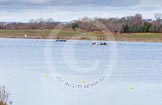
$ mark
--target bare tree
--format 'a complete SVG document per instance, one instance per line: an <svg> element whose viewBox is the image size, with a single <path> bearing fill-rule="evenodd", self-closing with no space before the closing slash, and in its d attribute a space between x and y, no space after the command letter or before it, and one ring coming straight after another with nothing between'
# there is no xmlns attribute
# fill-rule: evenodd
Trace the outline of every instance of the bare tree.
<svg viewBox="0 0 162 105"><path fill-rule="evenodd" d="M155 21L155 26L153 26L157 28L157 32L159 32L161 27L161 22L162 14L160 13L156 13L155 15L156 23Z"/></svg>
<svg viewBox="0 0 162 105"><path fill-rule="evenodd" d="M0 105L11 105L12 103L13 102L9 100L9 92L8 94L5 90L5 87L3 86L1 87L0 88Z"/></svg>

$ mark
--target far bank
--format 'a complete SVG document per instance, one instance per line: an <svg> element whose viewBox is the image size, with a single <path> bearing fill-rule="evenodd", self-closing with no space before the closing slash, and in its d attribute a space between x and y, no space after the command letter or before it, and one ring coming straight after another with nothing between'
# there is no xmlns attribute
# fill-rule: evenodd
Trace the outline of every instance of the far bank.
<svg viewBox="0 0 162 105"><path fill-rule="evenodd" d="M114 34L106 32L87 32L81 31L63 30L0 30L0 38L17 38L34 39L57 39L74 40L97 40L120 41L127 41L144 42L162 42L162 33L120 33Z"/></svg>

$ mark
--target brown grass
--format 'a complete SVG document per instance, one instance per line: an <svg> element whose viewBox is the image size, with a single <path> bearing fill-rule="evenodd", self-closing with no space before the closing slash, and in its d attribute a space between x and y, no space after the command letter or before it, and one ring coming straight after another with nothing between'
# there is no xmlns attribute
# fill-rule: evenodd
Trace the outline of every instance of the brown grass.
<svg viewBox="0 0 162 105"><path fill-rule="evenodd" d="M102 40L119 41L130 41L147 42L162 42L162 33L132 33L114 34L106 32L105 33L101 32L84 32L80 31L64 30L0 30L0 38L17 38L34 39L59 39L76 40ZM27 35L27 37L24 36Z"/></svg>
<svg viewBox="0 0 162 105"><path fill-rule="evenodd" d="M8 105L6 103L0 102L0 105Z"/></svg>

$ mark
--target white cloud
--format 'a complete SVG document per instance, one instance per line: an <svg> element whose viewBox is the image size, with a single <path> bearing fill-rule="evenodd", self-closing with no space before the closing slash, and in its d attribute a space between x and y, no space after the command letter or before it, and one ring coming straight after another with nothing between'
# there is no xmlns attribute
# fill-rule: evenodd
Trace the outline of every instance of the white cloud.
<svg viewBox="0 0 162 105"><path fill-rule="evenodd" d="M12 1L10 0L0 0L0 3Z"/></svg>
<svg viewBox="0 0 162 105"><path fill-rule="evenodd" d="M37 4L41 4L50 2L52 0L25 0L24 2L28 3Z"/></svg>
<svg viewBox="0 0 162 105"><path fill-rule="evenodd" d="M80 0L80 4L77 3L79 2L79 0L69 0L21 0L23 1L17 0L0 0L0 13L1 17L0 16L0 21L27 21L32 18L36 19L37 18L47 18L51 17L55 20L60 21L67 21L79 18L86 16L91 17L121 17L126 16L133 15L137 13L141 13L144 17L145 18L154 18L154 14L157 12L161 12L162 10L162 1L158 0L154 1L150 0L137 0L139 4L137 5L128 6L131 2L132 4L134 0L129 0L129 3L128 2L124 4L126 6L118 6L122 0L114 0L116 1L110 0L105 0L98 2L96 1L98 0L88 0L84 2L82 2L86 0ZM91 3L92 2L97 5L91 5L87 3L86 2L87 2ZM107 1L108 6L107 4L106 6L103 1ZM78 5L68 5L72 3L75 4L78 4ZM117 3L118 1L118 4L114 6L113 4ZM9 9L8 6L9 4L11 4ZM2 2L7 2L5 3L1 3Z"/></svg>

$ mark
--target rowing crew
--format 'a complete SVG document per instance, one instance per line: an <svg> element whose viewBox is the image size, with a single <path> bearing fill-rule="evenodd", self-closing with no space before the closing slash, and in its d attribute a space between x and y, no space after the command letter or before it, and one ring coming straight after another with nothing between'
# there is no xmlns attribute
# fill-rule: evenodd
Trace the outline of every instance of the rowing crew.
<svg viewBox="0 0 162 105"><path fill-rule="evenodd" d="M98 44L97 42L93 42L92 45L110 45L108 43L104 42L102 42Z"/></svg>

